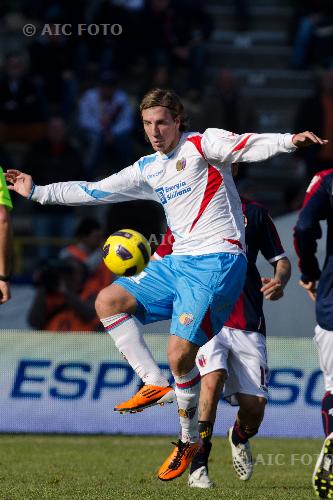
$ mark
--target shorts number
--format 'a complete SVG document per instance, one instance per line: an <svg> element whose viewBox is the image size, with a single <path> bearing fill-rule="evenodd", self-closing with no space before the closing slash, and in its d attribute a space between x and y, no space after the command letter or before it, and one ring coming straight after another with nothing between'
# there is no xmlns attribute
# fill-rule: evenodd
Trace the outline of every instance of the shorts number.
<svg viewBox="0 0 333 500"><path fill-rule="evenodd" d="M133 281L137 284L140 284L140 281L148 274L144 271L143 271L137 275L130 278Z"/></svg>
<svg viewBox="0 0 333 500"><path fill-rule="evenodd" d="M267 390L268 386L269 378L269 371L267 367L264 367L260 366L261 380L261 387Z"/></svg>

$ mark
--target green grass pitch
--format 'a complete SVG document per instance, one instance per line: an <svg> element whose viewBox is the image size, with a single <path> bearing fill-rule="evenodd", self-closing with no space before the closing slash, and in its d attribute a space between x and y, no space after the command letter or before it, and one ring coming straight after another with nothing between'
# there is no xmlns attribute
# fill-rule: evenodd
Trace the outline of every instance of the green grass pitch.
<svg viewBox="0 0 333 500"><path fill-rule="evenodd" d="M315 498L311 485L311 477L314 464L322 444L320 440L263 439L258 437L252 440L253 453L257 460L254 475L250 481L242 482L237 479L232 468L229 446L225 438L214 438L210 466L210 475L216 484L215 488L206 491L187 487L187 472L179 479L165 483L158 480L155 473L172 448L170 437L104 436L20 435L0 435L0 500L78 499L109 500L132 500L161 499L166 500L221 499L225 500L248 499L298 500Z"/></svg>

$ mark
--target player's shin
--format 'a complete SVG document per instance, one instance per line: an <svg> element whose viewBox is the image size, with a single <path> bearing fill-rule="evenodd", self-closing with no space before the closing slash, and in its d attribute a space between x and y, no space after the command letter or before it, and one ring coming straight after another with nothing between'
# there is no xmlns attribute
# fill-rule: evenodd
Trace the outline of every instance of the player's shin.
<svg viewBox="0 0 333 500"><path fill-rule="evenodd" d="M198 421L199 439L199 448L197 453L192 461L190 470L190 474L201 467L206 467L208 473L208 460L209 456L212 446L211 439L213 431L213 424L208 421Z"/></svg>
<svg viewBox="0 0 333 500"><path fill-rule="evenodd" d="M245 444L251 438L257 434L260 426L263 419L266 405L266 398L243 394L238 394L237 398L240 406L238 412L236 420L232 429L232 433L231 438L234 445Z"/></svg>
<svg viewBox="0 0 333 500"><path fill-rule="evenodd" d="M198 441L198 405L200 390L200 374L198 369L195 365L192 370L185 375L180 376L178 375L174 375L175 381L175 390L177 401L181 428L180 435L181 442L189 442L193 443Z"/></svg>
<svg viewBox="0 0 333 500"><path fill-rule="evenodd" d="M130 365L140 378L144 384L165 387L169 385L168 381L161 371L154 359L144 339L139 325L132 316L126 313L120 313L101 319L102 324L114 341L117 348L122 354Z"/></svg>
<svg viewBox="0 0 333 500"><path fill-rule="evenodd" d="M237 417L232 430L232 441L236 446L239 444L245 444L248 440L249 439L254 436L258 433L259 427L260 424L251 426L244 424L241 423Z"/></svg>

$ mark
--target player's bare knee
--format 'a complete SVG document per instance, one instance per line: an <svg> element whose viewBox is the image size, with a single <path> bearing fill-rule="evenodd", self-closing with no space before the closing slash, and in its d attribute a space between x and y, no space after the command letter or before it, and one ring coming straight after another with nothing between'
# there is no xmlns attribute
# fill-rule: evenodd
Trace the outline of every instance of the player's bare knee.
<svg viewBox="0 0 333 500"><path fill-rule="evenodd" d="M258 397L256 398L256 402L253 406L253 412L258 416L263 416L264 413L267 400L263 397Z"/></svg>
<svg viewBox="0 0 333 500"><path fill-rule="evenodd" d="M193 344L178 337L173 336L169 338L168 349L168 360L171 371L176 375L185 375L193 369L195 365L195 359L198 348L196 348Z"/></svg>
<svg viewBox="0 0 333 500"><path fill-rule="evenodd" d="M240 410L247 414L247 419L249 419L253 422L255 422L259 425L263 419L266 403L266 399L263 397L254 397L245 404L240 403Z"/></svg>
<svg viewBox="0 0 333 500"><path fill-rule="evenodd" d="M135 298L128 293L128 292L118 285L113 284L101 290L98 294L95 302L95 306L97 314L100 318L104 318L115 314L124 313L133 313L136 308L136 302Z"/></svg>
<svg viewBox="0 0 333 500"><path fill-rule="evenodd" d="M188 373L195 366L195 362L193 358L193 360L189 359L185 352L177 352L173 351L172 353L169 353L168 358L170 368L173 373L177 375L184 375Z"/></svg>
<svg viewBox="0 0 333 500"><path fill-rule="evenodd" d="M260 422L263 418L267 401L266 399L262 397L258 397L257 400L257 413L258 421L260 418Z"/></svg>
<svg viewBox="0 0 333 500"><path fill-rule="evenodd" d="M226 370L222 369L221 370L217 370L204 375L201 380L201 390L206 392L208 394L214 394L218 393L218 397L219 396L225 382L227 378L227 374Z"/></svg>

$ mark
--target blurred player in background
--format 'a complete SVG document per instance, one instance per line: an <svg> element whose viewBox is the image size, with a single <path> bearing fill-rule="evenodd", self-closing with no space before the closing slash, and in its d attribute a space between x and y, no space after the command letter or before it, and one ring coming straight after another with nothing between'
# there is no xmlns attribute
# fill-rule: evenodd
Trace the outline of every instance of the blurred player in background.
<svg viewBox="0 0 333 500"><path fill-rule="evenodd" d="M12 243L12 226L9 211L13 208L12 203L2 169L0 166L0 304L7 302L10 298L10 286L9 282L10 278L11 253Z"/></svg>
<svg viewBox="0 0 333 500"><path fill-rule="evenodd" d="M212 446L211 441L218 403L223 389L225 399L232 405L239 405L236 421L227 433L231 449L234 469L240 480L249 480L253 471L253 463L249 439L257 434L264 415L268 389L269 371L267 363L265 318L263 312L263 298L270 300L279 300L283 295L283 291L290 277L291 269L290 262L286 256L273 222L265 208L255 203L242 198L242 206L245 219L245 236L248 264L245 285L232 313L220 333L200 349L197 358L197 365L201 374L201 388L199 406L199 451L193 459L190 471L189 486L209 489L213 484L208 475L208 459ZM274 268L274 276L261 278L256 266L256 261L259 250Z"/></svg>
<svg viewBox="0 0 333 500"><path fill-rule="evenodd" d="M168 386L161 372L155 373L155 380L145 376L144 365L153 361L134 316L143 324L172 318L168 347L168 361L176 383L175 391L178 403L181 429L180 438L172 452L159 469L158 477L165 481L174 479L184 472L198 449L198 433L197 410L200 386L200 374L195 362L198 349L219 332L230 313L243 287L246 271L244 224L240 200L231 173L231 163L260 161L281 153L293 152L300 146L327 143L311 132L295 134L258 134L252 133L240 135L220 129L207 129L203 134L186 132L185 111L179 97L171 90L154 89L145 95L140 106L145 133L155 153L144 157L117 174L97 182L69 182L35 186L30 176L16 170L8 170L7 177L11 188L23 196L43 204L67 204L74 205L111 203L139 198L157 201L163 205L170 228L175 238L172 254L159 261L151 262L140 275L132 278L120 278L113 284L100 292L96 301L96 310L104 326L130 364L146 384Z"/></svg>
<svg viewBox="0 0 333 500"><path fill-rule="evenodd" d="M96 295L103 288L109 285L116 278L104 264L102 260L102 247L105 237L104 231L99 221L92 217L86 217L80 220L75 232L76 241L61 250L59 255L60 259L71 257L83 264L87 267L88 273L86 284L90 289L95 291Z"/></svg>
<svg viewBox="0 0 333 500"><path fill-rule="evenodd" d="M307 190L294 232L295 248L299 258L299 264L301 272L300 286L305 289L310 297L316 304L316 317L317 323L314 339L319 351L320 366L323 372L326 391L322 401L322 416L324 432L326 436L324 443L313 473L313 486L317 495L323 498L330 498L333 494L333 363L333 169L318 172L313 178ZM324 219L327 223L326 256L322 271L316 257L317 245L316 240L321 239L322 233L320 223Z"/></svg>
<svg viewBox="0 0 333 500"><path fill-rule="evenodd" d="M97 331L100 325L96 313L94 305L98 291L91 284L89 278L89 271L86 265L81 261L72 256L61 259L49 259L39 266L34 275L34 283L36 287L36 292L29 309L27 319L30 326L35 329L53 332L78 332Z"/></svg>

